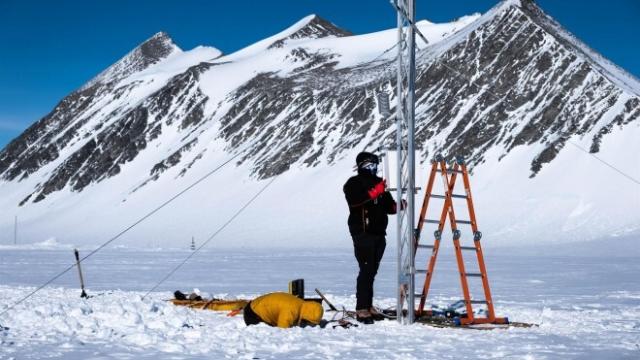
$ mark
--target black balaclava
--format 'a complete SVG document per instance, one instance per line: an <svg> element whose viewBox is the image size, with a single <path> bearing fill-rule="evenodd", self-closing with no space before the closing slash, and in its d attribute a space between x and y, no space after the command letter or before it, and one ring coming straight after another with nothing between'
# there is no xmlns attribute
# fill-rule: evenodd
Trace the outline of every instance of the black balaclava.
<svg viewBox="0 0 640 360"><path fill-rule="evenodd" d="M367 152L360 152L356 158L356 162L359 174L376 175L377 173L377 167L379 163L379 159L377 155Z"/></svg>

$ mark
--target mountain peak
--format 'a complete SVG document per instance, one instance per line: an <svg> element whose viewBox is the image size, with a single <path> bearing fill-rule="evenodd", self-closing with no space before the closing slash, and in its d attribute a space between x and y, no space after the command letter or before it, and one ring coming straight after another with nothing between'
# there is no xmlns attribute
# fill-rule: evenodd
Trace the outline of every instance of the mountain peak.
<svg viewBox="0 0 640 360"><path fill-rule="evenodd" d="M538 6L534 0L504 0L501 6L517 6L521 12L527 16L531 21L550 35L563 46L588 63L599 73L614 83L635 96L640 96L640 80L625 70L616 65L599 53L583 42L570 32L554 19L545 13L543 9Z"/></svg>
<svg viewBox="0 0 640 360"><path fill-rule="evenodd" d="M497 6L497 7L502 8L513 7L511 6L521 7L524 5L532 4L535 2L532 0L502 0Z"/></svg>
<svg viewBox="0 0 640 360"><path fill-rule="evenodd" d="M303 39L304 38L314 39L328 37L344 37L354 35L350 31L342 29L334 24L315 14L311 14L301 19L285 31L288 35L274 42L269 48L277 48L282 47L287 40Z"/></svg>
<svg viewBox="0 0 640 360"><path fill-rule="evenodd" d="M177 46L166 32L160 31L149 38L132 50L126 55L83 86L84 89L99 83L105 84L120 80L132 74L143 70L154 64L155 64L166 58L175 52L183 51Z"/></svg>
<svg viewBox="0 0 640 360"><path fill-rule="evenodd" d="M529 9L530 11L535 9L539 9L539 7L534 0L502 0L496 4L493 8L488 11L487 14L492 15L497 15L501 13L506 10L513 8L517 8L523 10Z"/></svg>
<svg viewBox="0 0 640 360"><path fill-rule="evenodd" d="M340 28L334 24L323 18L315 14L311 14L313 15L308 16L310 19L306 26L299 31L313 31L313 33L309 33L307 37L321 37L332 36L341 37L354 35L350 31Z"/></svg>
<svg viewBox="0 0 640 360"><path fill-rule="evenodd" d="M153 59L157 60L163 58L167 56L178 47L173 41L171 37L164 31L160 31L145 41L141 44L134 50L139 49L142 55L149 59Z"/></svg>

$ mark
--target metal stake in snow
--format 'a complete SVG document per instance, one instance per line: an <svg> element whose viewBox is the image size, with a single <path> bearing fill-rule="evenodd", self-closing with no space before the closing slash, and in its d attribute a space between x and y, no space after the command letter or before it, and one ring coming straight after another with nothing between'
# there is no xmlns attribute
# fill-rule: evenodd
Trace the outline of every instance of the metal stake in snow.
<svg viewBox="0 0 640 360"><path fill-rule="evenodd" d="M85 291L85 289L83 277L79 256L79 251L76 249L74 249L74 254L75 254L77 269L78 267L80 281L82 293L81 291L81 298L87 298L88 296Z"/></svg>
<svg viewBox="0 0 640 360"><path fill-rule="evenodd" d="M397 81L396 131L397 163L397 203L401 205L403 192L407 194L407 205L404 211L398 211L397 218L397 262L398 282L397 305L397 318L400 323L409 324L414 323L415 301L414 281L415 273L414 259L415 215L415 89L415 33L413 25L415 21L415 0L392 0L392 4L397 11L398 36ZM406 314L402 311L406 308Z"/></svg>

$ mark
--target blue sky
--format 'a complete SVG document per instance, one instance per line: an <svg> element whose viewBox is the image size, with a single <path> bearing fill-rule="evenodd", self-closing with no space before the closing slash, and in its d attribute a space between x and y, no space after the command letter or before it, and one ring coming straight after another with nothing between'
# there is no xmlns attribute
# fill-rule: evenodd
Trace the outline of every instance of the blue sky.
<svg viewBox="0 0 640 360"><path fill-rule="evenodd" d="M58 101L158 31L166 31L182 49L187 50L199 45L209 45L229 53L282 30L308 14L315 13L354 33L364 33L395 27L395 15L387 0L290 0L244 1L188 0L175 1L155 0L124 0L60 1L0 0L0 149L31 124L52 110ZM585 1L581 0L537 0L540 6L573 33L592 47L636 76L640 78L640 51L637 45L640 38L640 0ZM417 18L443 22L476 12L485 12L499 0L417 0Z"/></svg>

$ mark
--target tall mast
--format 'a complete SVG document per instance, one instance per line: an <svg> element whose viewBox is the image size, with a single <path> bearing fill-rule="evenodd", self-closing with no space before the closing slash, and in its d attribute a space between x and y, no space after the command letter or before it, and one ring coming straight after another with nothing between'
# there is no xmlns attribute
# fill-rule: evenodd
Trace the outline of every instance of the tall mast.
<svg viewBox="0 0 640 360"><path fill-rule="evenodd" d="M415 33L413 25L415 24L415 0L391 0L397 12L398 34L396 127L397 131L396 143L397 149L397 173L398 183L396 199L399 207L404 193L407 199L407 208L403 211L398 211L397 218L397 262L398 270L397 317L399 322L406 324L414 323L415 301L415 286L414 282L415 274L414 256L415 224L415 76ZM402 309L407 309L406 315Z"/></svg>

